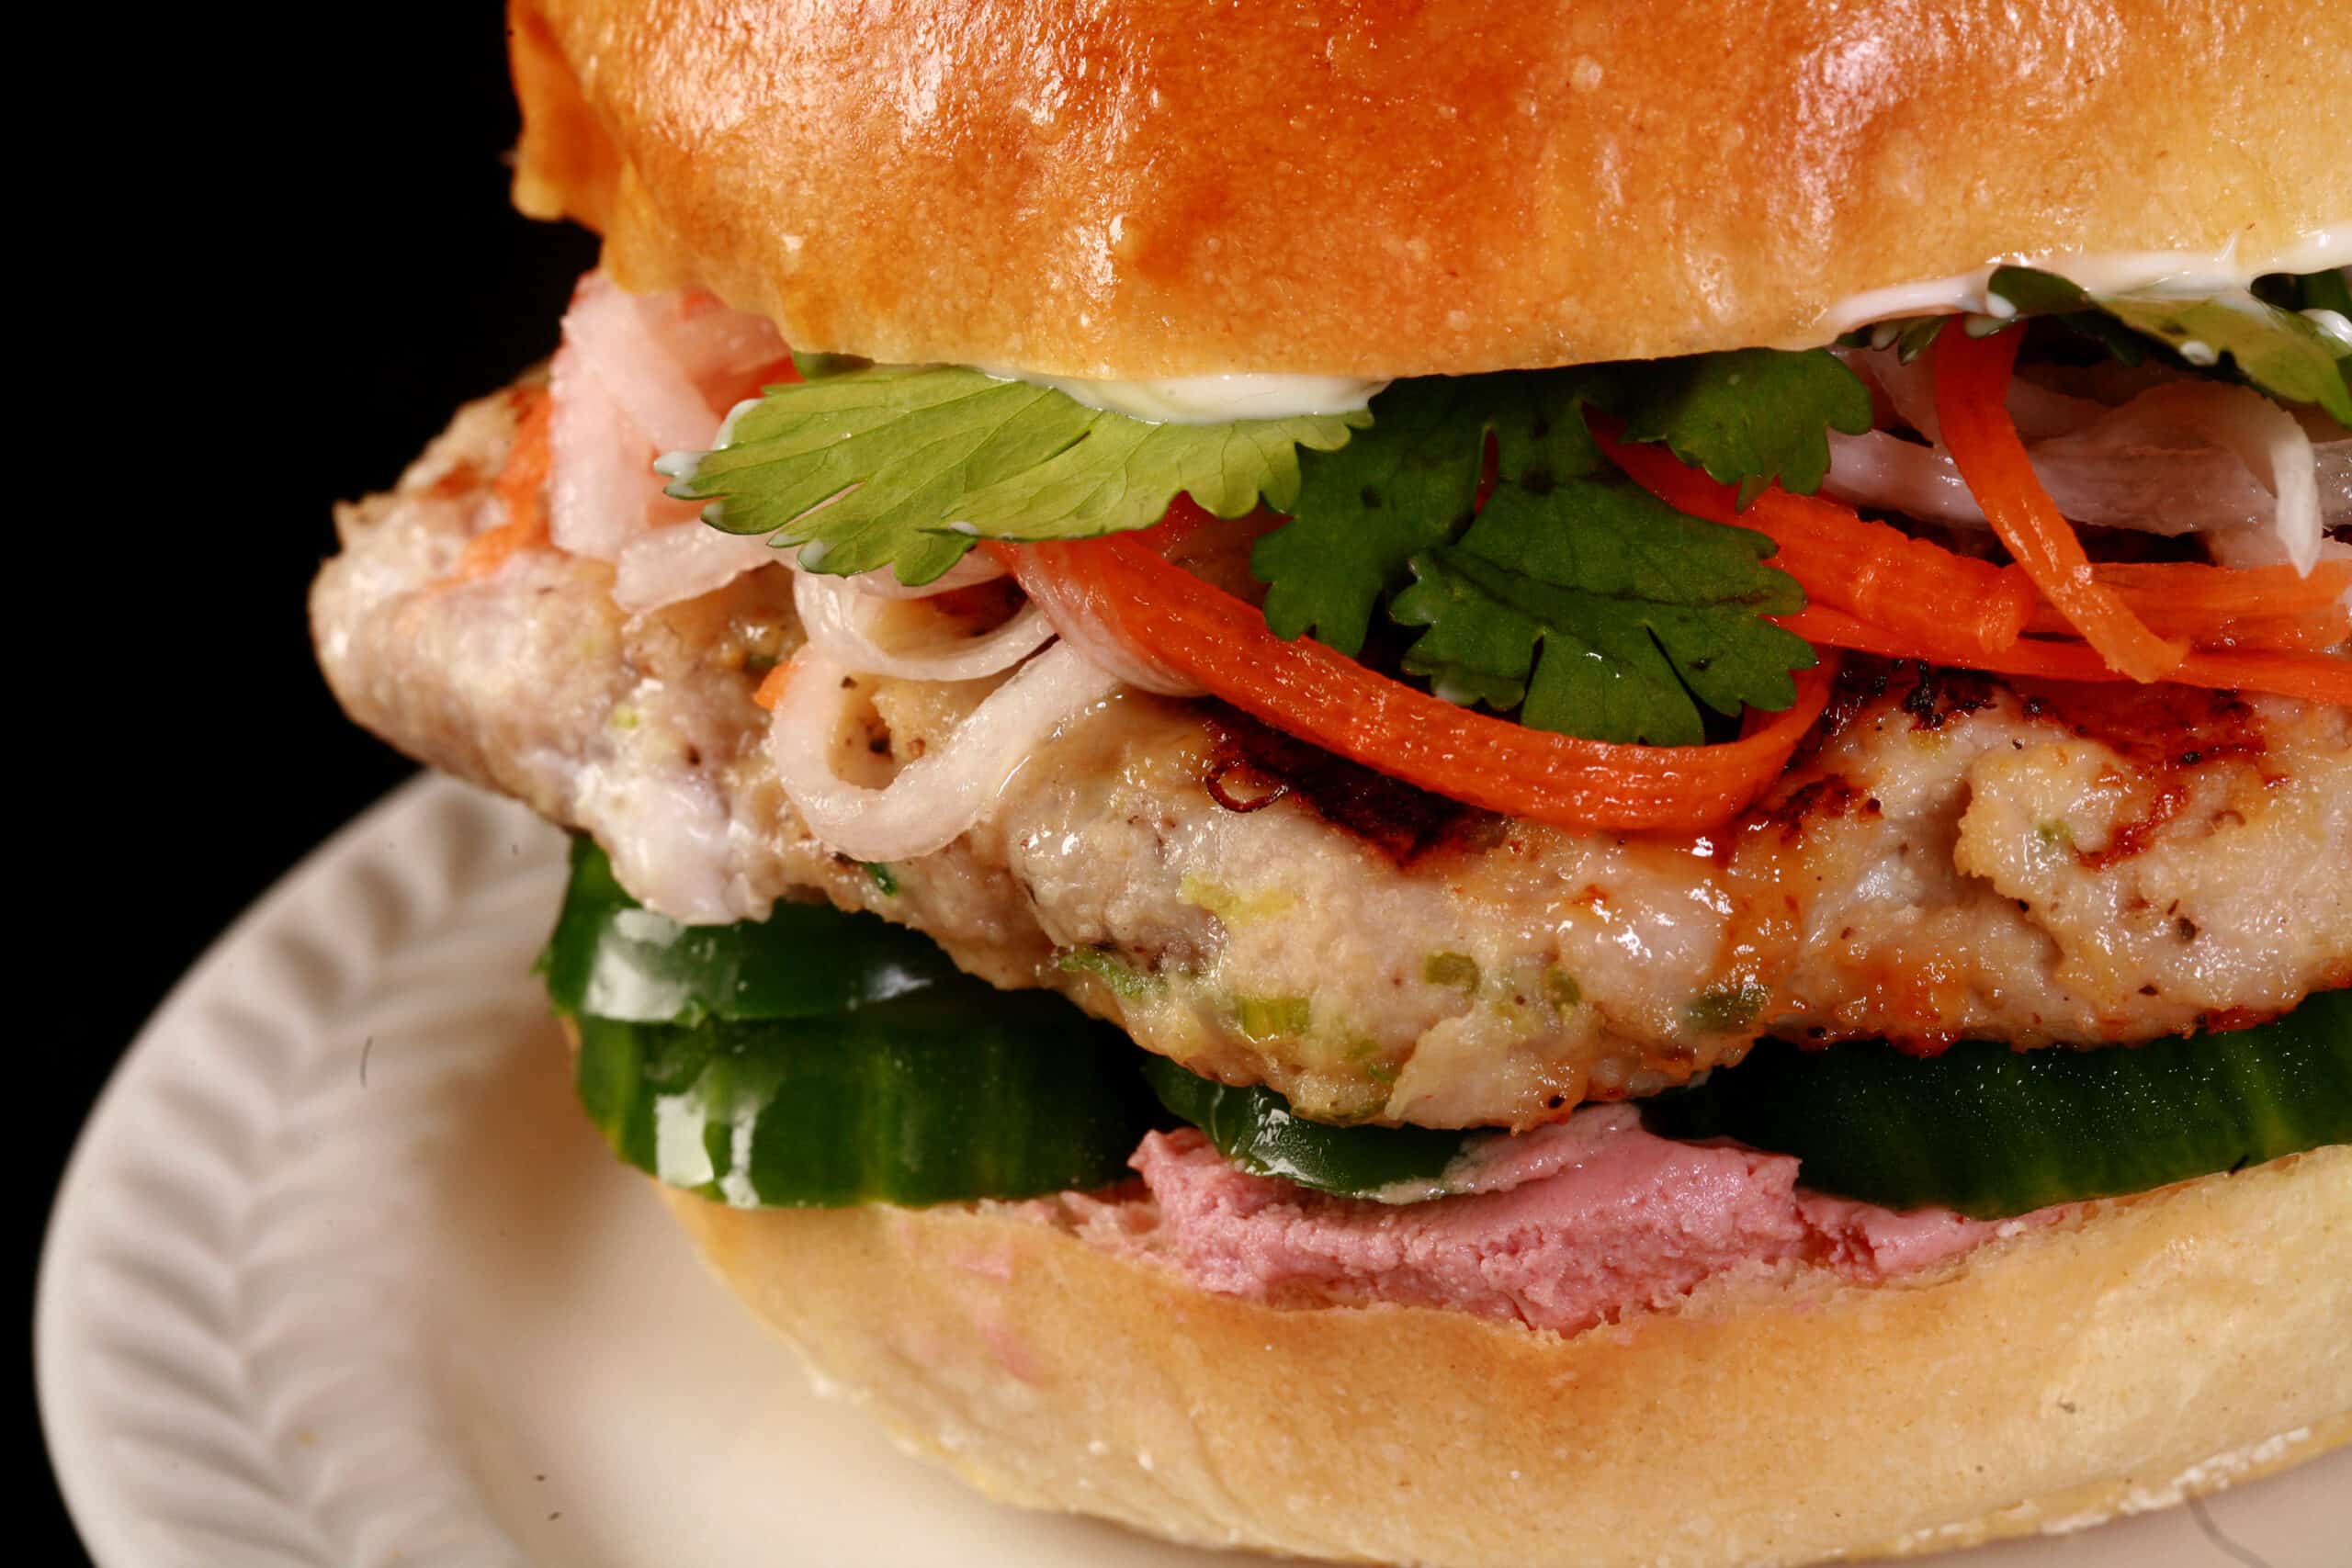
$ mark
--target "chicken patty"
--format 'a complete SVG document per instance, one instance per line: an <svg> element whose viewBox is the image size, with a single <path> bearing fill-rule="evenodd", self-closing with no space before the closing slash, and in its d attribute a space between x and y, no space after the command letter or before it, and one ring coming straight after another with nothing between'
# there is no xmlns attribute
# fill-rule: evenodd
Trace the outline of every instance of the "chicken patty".
<svg viewBox="0 0 2352 1568"><path fill-rule="evenodd" d="M1711 835L1577 834L1457 807L1321 753L1218 706L1122 691L1041 747L979 824L940 852L877 873L818 844L790 808L768 763L753 686L799 639L785 570L765 568L697 601L629 618L610 599L610 568L544 548L516 552L486 574L453 579L466 540L501 518L490 487L515 421L514 394L472 404L390 492L347 508L311 604L322 666L352 716L410 753L595 835L638 897L689 921L759 919L777 898L818 895L924 931L966 968L1001 987L1053 986L1157 1051L1229 1081L1269 1083L1314 1117L1446 1126L1536 1124L1583 1100L1647 1093L1736 1059L1765 1032L1826 1041L1883 1036L1926 1050L1968 1036L2035 1045L2135 1040L2272 1015L2352 978L2352 716L2339 708L2188 690L2043 687L1875 663L1855 666L1796 766L1748 816ZM841 741L871 772L938 746L988 687L874 680L864 730Z"/></svg>

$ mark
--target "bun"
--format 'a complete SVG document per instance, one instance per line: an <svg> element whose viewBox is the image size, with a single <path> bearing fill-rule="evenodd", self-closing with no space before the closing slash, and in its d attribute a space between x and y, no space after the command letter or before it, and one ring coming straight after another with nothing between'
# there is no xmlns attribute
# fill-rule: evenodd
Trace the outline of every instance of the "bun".
<svg viewBox="0 0 2352 1568"><path fill-rule="evenodd" d="M2005 255L2186 249L2263 262L2322 226L2352 221L2352 109L2340 65L2352 52L2352 6L2286 0L2187 7L2154 0L1930 0L1924 7L1858 3L1499 6L1475 0L1256 0L1239 5L918 0L880 7L842 0L512 0L514 72L525 115L514 194L528 213L578 218L605 232L606 270L632 289L702 285L808 348L1113 378L1236 371L1388 376L1481 371L1825 339L1824 311L1852 294L1964 274Z"/></svg>
<svg viewBox="0 0 2352 1568"><path fill-rule="evenodd" d="M1009 1502L1105 1516L1177 1540L1342 1559L1472 1567L1712 1568L1950 1548L2172 1502L2312 1457L2352 1437L2352 1147L2336 1147L2087 1209L2060 1223L2002 1237L1920 1281L1863 1289L1819 1270L1708 1289L1681 1309L1566 1338L1453 1313L1395 1307L1280 1310L1197 1291L1169 1271L1092 1247L1024 1206L746 1213L670 1192L672 1205L717 1272L831 1379L857 1393L905 1441Z"/></svg>

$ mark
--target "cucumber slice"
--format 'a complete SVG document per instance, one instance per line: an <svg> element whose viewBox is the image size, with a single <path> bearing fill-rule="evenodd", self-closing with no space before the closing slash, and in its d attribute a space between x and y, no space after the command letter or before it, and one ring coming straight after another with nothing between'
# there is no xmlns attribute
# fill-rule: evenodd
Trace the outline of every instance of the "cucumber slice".
<svg viewBox="0 0 2352 1568"><path fill-rule="evenodd" d="M1398 1202L1445 1195L1490 1133L1327 1125L1298 1119L1272 1089L1223 1086L1148 1054L1049 993L999 991L961 973L925 938L876 919L815 905L783 905L767 922L687 928L641 908L619 888L603 854L583 839L574 845L572 886L542 964L557 1010L578 1017L581 1098L622 1156L665 1179L737 1203L815 1206L879 1201L912 1204L1095 1188L1118 1179L1159 1103L1244 1168L1330 1193ZM1928 1061L1863 1043L1814 1051L1767 1042L1739 1066L1643 1105L1652 1130L1682 1139L1725 1136L1801 1158L1805 1187L1900 1209L1943 1205L1987 1220L2082 1199L2127 1194L2334 1143L2352 1143L2352 990L2312 997L2295 1014L2245 1032L2087 1052L1967 1043Z"/></svg>
<svg viewBox="0 0 2352 1568"><path fill-rule="evenodd" d="M1981 1219L2007 1218L2056 1203L2129 1194L2352 1139L2352 990L2313 996L2296 1013L2247 1031L2083 1052L1968 1043L1930 1060L1862 1043L1815 1050L1766 1041L1737 1067L1718 1070L1702 1084L1643 1101L1644 1122L1657 1134L1684 1139L1726 1137L1800 1158L1804 1187L1901 1210L1941 1205ZM1151 1055L1143 1069L1164 1107L1206 1133L1216 1148L1241 1167L1324 1192L1396 1202L1442 1196L1456 1189L1479 1145L1498 1134L1404 1128L1330 1126L1298 1119L1272 1089L1224 1086Z"/></svg>
<svg viewBox="0 0 2352 1568"><path fill-rule="evenodd" d="M573 839L567 896L539 967L558 1011L633 1022L694 1024L708 1017L732 1021L823 1017L945 986L989 992L989 988L963 976L929 939L870 915L844 913L824 904L778 904L767 921L690 927L642 908L620 886L602 849L583 835Z"/></svg>
<svg viewBox="0 0 2352 1568"><path fill-rule="evenodd" d="M990 1008L985 1020L931 998L827 1019L646 1024L581 1016L577 1084L582 1102L619 1156L667 1183L741 1207L834 1207L870 1201L916 1205L1098 1189L1127 1177L1126 1161L1154 1121L1150 1099L1134 1071L1132 1045L1054 997L1036 995L1037 1007Z"/></svg>
<svg viewBox="0 0 2352 1568"><path fill-rule="evenodd" d="M1759 1148L1798 1156L1805 1187L1899 1210L1940 1205L1983 1220L2009 1217L2057 1203L2130 1194L2329 1145L2352 1143L2352 990L2312 996L2293 1014L2245 1031L2088 1051L2056 1048L2020 1053L1998 1044L1967 1043L1925 1061L1883 1046L1846 1044L1809 1051L1774 1041L1761 1044L1739 1066L1644 1103L1645 1120L1654 1132L1679 1138L1732 1137Z"/></svg>
<svg viewBox="0 0 2352 1568"><path fill-rule="evenodd" d="M542 964L557 1010L573 1016L580 1040L575 1085L583 1105L620 1156L662 1180L738 1206L827 1207L874 1201L912 1205L1095 1189L1121 1179L1143 1134L1163 1122L1134 1065L1139 1054L1122 1033L1046 991L1005 993L961 973L928 941L875 919L816 905L781 906L767 922L690 929L639 908L616 884L603 855L583 840L574 850L572 887Z"/></svg>
<svg viewBox="0 0 2352 1568"><path fill-rule="evenodd" d="M1204 1131L1223 1156L1255 1173L1278 1177L1322 1192L1404 1202L1446 1194L1449 1168L1476 1144L1501 1134L1406 1127L1336 1126L1297 1118L1281 1094L1262 1087L1232 1087L1199 1076L1159 1055L1145 1055L1142 1073L1166 1110Z"/></svg>

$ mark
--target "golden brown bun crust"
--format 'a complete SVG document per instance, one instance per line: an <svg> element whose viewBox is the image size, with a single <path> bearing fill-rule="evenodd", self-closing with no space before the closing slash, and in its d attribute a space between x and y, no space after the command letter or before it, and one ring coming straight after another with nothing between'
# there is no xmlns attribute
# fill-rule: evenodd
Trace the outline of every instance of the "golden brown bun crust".
<svg viewBox="0 0 2352 1568"><path fill-rule="evenodd" d="M1343 1559L1504 1568L1707 1568L1811 1562L1831 1553L1934 1550L2163 1504L2311 1457L2352 1433L2352 1147L2336 1147L2148 1195L1996 1241L1920 1283L1862 1289L1819 1272L1705 1292L1683 1311L1566 1339L1451 1313L1407 1308L1279 1310L1202 1292L1159 1268L1124 1260L1013 1209L741 1213L673 1192L673 1206L716 1270L826 1375L858 1393L903 1438L1005 1501L1102 1515L1179 1539Z"/></svg>
<svg viewBox="0 0 2352 1568"><path fill-rule="evenodd" d="M579 218L605 232L607 269L633 289L702 284L810 348L1114 378L1257 370L1394 377L1636 357L1806 339L1841 297L1965 273L2004 254L2183 249L2276 256L2301 232L2352 219L2352 102L2339 72L2352 51L2352 6L2305 0L1707 0L1702 4L1493 4L1463 0L1250 0L1246 4L785 0L511 0L515 74L526 117L514 191L526 212Z"/></svg>

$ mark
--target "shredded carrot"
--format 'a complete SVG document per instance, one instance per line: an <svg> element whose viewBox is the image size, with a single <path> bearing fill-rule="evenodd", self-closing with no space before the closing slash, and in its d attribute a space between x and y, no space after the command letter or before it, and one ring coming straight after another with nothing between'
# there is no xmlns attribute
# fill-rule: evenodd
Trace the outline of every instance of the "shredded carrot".
<svg viewBox="0 0 2352 1568"><path fill-rule="evenodd" d="M786 353L769 362L745 378L745 384L756 391L774 386L799 383L802 378L790 355ZM754 395L747 391L746 396Z"/></svg>
<svg viewBox="0 0 2352 1568"><path fill-rule="evenodd" d="M1120 634L1222 699L1285 732L1433 793L1507 814L1576 829L1702 829L1737 814L1770 786L1826 704L1837 663L1835 654L1797 678L1797 702L1784 714L1753 716L1756 726L1739 740L1705 747L1656 747L1603 743L1534 729L1467 710L1406 685L1310 639L1286 641L1270 631L1259 609L1173 565L1145 535L1126 534L1082 542L988 547L1026 583L1091 593L1115 616Z"/></svg>
<svg viewBox="0 0 2352 1568"><path fill-rule="evenodd" d="M2245 618L2227 621L2195 633L2199 647L2293 649L2313 651L2343 649L2352 637L2352 606L2339 605L2291 615Z"/></svg>
<svg viewBox="0 0 2352 1568"><path fill-rule="evenodd" d="M789 683L791 668L790 660L779 662L770 669L754 691L752 697L752 702L763 710L773 712L781 701Z"/></svg>
<svg viewBox="0 0 2352 1568"><path fill-rule="evenodd" d="M2188 562L2098 564L2093 568L2096 581L2115 591L2157 634L2192 639L2198 645L2324 649L2341 643L2352 630L2352 612L2345 602L2352 591L2352 561L2322 561L2307 577L2286 566L2235 570ZM2047 604L2041 605L2028 631L2034 635L2069 635L2072 627Z"/></svg>
<svg viewBox="0 0 2352 1568"><path fill-rule="evenodd" d="M2216 620L2299 614L2339 604L2352 587L2352 560L2332 559L2320 561L2307 577L2288 565L2237 569L2187 562L2104 563L2093 568L2097 581L2152 610L2165 606L2177 613L2203 615Z"/></svg>
<svg viewBox="0 0 2352 1568"><path fill-rule="evenodd" d="M492 488L503 507L505 521L469 539L447 581L470 581L488 575L517 551L541 548L548 542L548 522L545 495L551 462L552 399L544 387L532 389L532 400L518 421L505 461Z"/></svg>
<svg viewBox="0 0 2352 1568"><path fill-rule="evenodd" d="M1663 446L1619 442L1597 429L1603 448L1624 472L1659 499L1690 515L1750 528L1772 537L1780 549L1771 563L1798 580L1811 602L1843 609L1894 632L1949 637L1955 633L1984 653L2011 646L2025 630L2037 601L2032 582L2022 570L1961 556L1823 498L1793 495L1775 484L1740 512L1736 490L1679 461Z"/></svg>
<svg viewBox="0 0 2352 1568"><path fill-rule="evenodd" d="M2118 671L2142 682L2162 679L2177 671L2188 650L2186 642L2165 640L2150 628L2116 591L2099 583L2080 541L2041 482L2006 407L2022 333L2011 328L1980 339L1956 330L1940 333L1934 350L1934 396L1943 443L1995 531L2051 604Z"/></svg>
<svg viewBox="0 0 2352 1568"><path fill-rule="evenodd" d="M1913 634L1898 635L1833 608L1816 605L1796 615L1770 617L1779 625L1820 647L1836 648L2005 674L2081 682L2112 682L2129 679L2084 641L2022 638L2010 649L1990 656L1972 651L1953 637L1925 644ZM2324 652L2253 649L2196 649L2187 653L2168 679L2194 686L2267 693L2339 705L2352 705L2352 660Z"/></svg>
<svg viewBox="0 0 2352 1568"><path fill-rule="evenodd" d="M2310 576L2299 576L2294 567L2203 567L2196 562L2137 562L2090 569L2103 584L2116 591L2151 629L2166 637L2187 637L2198 647L2236 647L2240 649L2333 649L2352 632L2352 610L2345 606L2345 594L2352 592L2352 562L2322 562ZM2028 630L2035 637L2069 637L2075 628L2050 604L2039 604Z"/></svg>
<svg viewBox="0 0 2352 1568"><path fill-rule="evenodd" d="M2141 611L2145 620L2162 635L2185 637L2200 649L2265 649L2314 650L2335 649L2352 637L2352 612L2342 605L2298 614L2236 617L2220 619L2172 614L2158 606ZM2068 637L2072 630L2053 610L2044 604L2029 631L2037 636Z"/></svg>

